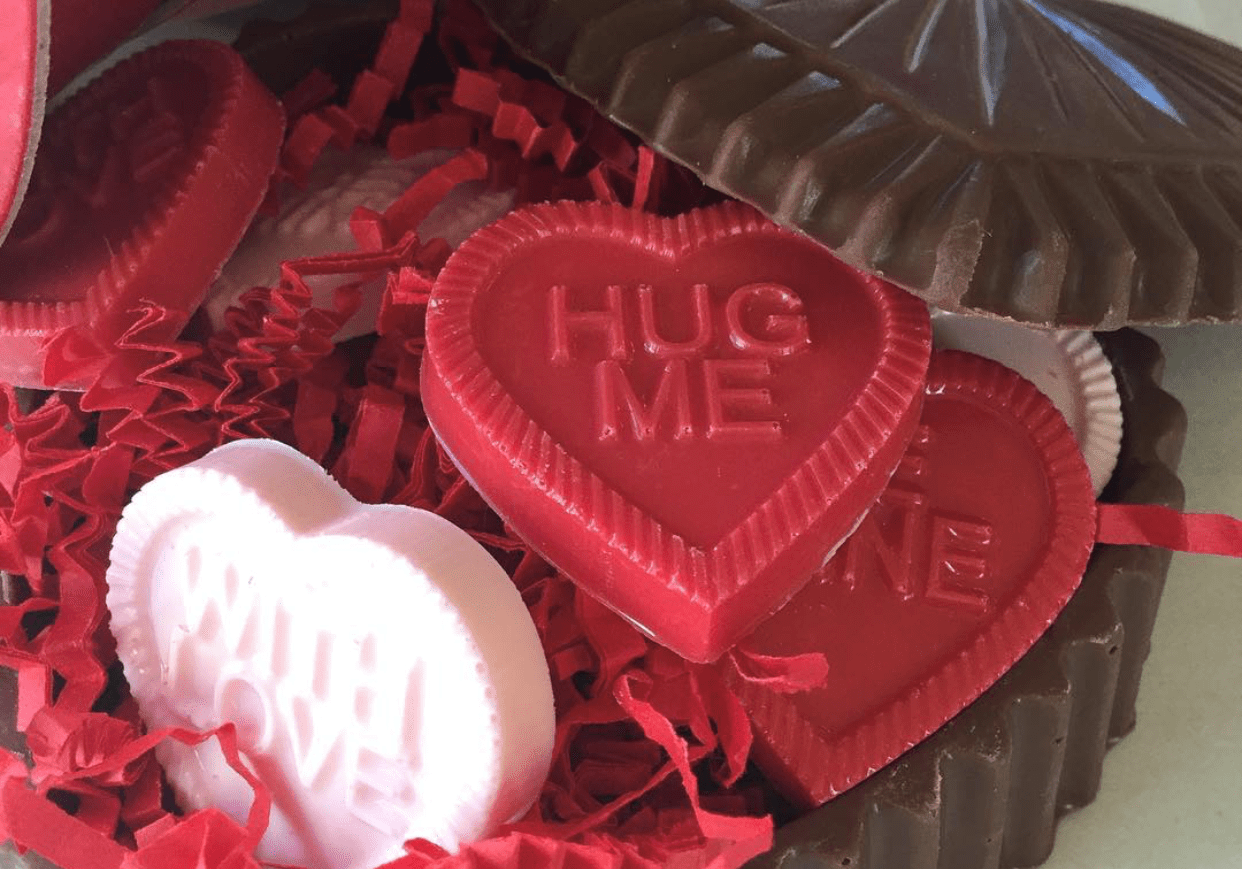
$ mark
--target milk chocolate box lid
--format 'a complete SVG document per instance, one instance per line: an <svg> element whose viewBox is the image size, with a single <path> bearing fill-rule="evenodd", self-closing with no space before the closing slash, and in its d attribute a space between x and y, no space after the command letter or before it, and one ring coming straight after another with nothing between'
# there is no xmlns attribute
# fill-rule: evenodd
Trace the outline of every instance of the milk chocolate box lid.
<svg viewBox="0 0 1242 869"><path fill-rule="evenodd" d="M525 55L660 151L694 169L713 187L757 206L777 221L819 239L850 264L886 277L942 308L981 312L1034 324L1112 329L1124 325L1242 320L1242 51L1157 17L1091 0L842 0L476 0L497 28Z"/></svg>

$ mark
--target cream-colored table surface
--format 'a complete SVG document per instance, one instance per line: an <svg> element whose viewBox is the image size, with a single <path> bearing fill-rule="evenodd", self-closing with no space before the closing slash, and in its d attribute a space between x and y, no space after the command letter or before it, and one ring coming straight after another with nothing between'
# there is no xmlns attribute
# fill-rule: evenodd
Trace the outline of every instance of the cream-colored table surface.
<svg viewBox="0 0 1242 869"><path fill-rule="evenodd" d="M1111 752L1105 764L1102 789L1095 803L1063 820L1048 869L1219 869L1242 866L1242 665L1242 562L1202 556L1176 555L1170 571L1139 696L1137 729ZM1242 326L1146 330L1160 341L1169 360L1164 385L1182 401L1188 413L1189 429L1181 470L1189 510L1242 515Z"/></svg>
<svg viewBox="0 0 1242 869"><path fill-rule="evenodd" d="M1112 751L1105 765L1102 788L1095 804L1063 820L1048 869L1152 869L1170 867L1205 869L1242 866L1242 563L1201 556L1177 555L1171 567L1138 700L1138 728ZM1169 361L1164 385L1186 405L1190 428L1181 468L1189 510L1242 514L1242 327L1216 327L1147 330L1164 346ZM1225 40L1242 45L1242 0L1128 0L1127 5L1165 16Z"/></svg>

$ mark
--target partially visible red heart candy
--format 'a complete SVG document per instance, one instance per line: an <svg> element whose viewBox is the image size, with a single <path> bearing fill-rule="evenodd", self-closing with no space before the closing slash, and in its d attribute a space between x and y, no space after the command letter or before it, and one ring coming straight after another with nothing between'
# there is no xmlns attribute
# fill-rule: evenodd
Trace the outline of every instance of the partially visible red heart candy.
<svg viewBox="0 0 1242 869"><path fill-rule="evenodd" d="M828 679L821 688L798 694L779 694L728 673L755 725L757 762L790 797L805 805L817 805L848 789L932 733L1003 675L1055 619L1081 580L1095 537L1095 503L1090 477L1075 440L1059 411L1031 384L997 363L969 354L947 351L933 354L921 422L910 449L878 503L817 579L742 643L747 650L772 656L820 652L828 658Z"/></svg>
<svg viewBox="0 0 1242 869"><path fill-rule="evenodd" d="M72 328L84 347L107 350L134 318L130 311L145 300L187 315L196 308L222 263L236 245L262 199L277 159L283 132L283 110L229 47L209 42L169 42L111 68L47 119L30 187L8 238L0 249L0 380L19 386L45 386L43 366L48 340Z"/></svg>
<svg viewBox="0 0 1242 869"><path fill-rule="evenodd" d="M17 0L8 4L0 18L0 117L0 243L4 240L21 203L27 185L40 135L46 95L50 11L47 0Z"/></svg>
<svg viewBox="0 0 1242 869"><path fill-rule="evenodd" d="M577 584L691 661L713 661L803 585L881 492L915 428L929 351L928 315L924 305L903 292L844 266L821 246L778 228L743 206L728 204L668 219L615 206L563 203L517 211L468 239L440 274L428 309L422 397L435 432L464 473L514 529Z"/></svg>

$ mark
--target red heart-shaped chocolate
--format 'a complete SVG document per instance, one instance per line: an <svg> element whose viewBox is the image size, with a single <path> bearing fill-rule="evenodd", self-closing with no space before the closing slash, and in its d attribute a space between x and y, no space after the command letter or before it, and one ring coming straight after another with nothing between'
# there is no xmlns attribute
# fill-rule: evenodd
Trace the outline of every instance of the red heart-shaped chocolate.
<svg viewBox="0 0 1242 869"><path fill-rule="evenodd" d="M423 402L438 437L465 474L504 519L540 553L587 591L690 660L712 661L804 584L882 491L914 430L930 351L926 307L900 290L844 266L825 249L732 203L667 219L617 206L560 202L517 211L470 238L441 272L428 307Z"/></svg>
<svg viewBox="0 0 1242 869"><path fill-rule="evenodd" d="M1093 546L1096 508L1089 473L1074 438L1060 413L1034 386L998 363L970 354L947 350L932 355L921 422L910 449L879 501L821 574L742 644L748 651L780 656L819 651L830 665L826 684L807 693L781 694L727 671L755 726L755 757L764 770L791 798L805 805L820 804L856 784L932 733L1002 676L1051 624L1080 582Z"/></svg>
<svg viewBox="0 0 1242 869"><path fill-rule="evenodd" d="M21 204L34 163L36 147L41 133L47 85L50 9L47 0L18 0L7 5L0 17L0 41L4 54L0 62L0 243L4 240Z"/></svg>
<svg viewBox="0 0 1242 869"><path fill-rule="evenodd" d="M47 118L29 188L0 253L0 381L19 386L85 389L92 381L91 373L72 364L78 359L105 356L138 320L142 309L162 309L162 316L142 326L142 341L172 340L196 308L261 203L278 160L284 126L284 110L230 47L211 41L168 41L109 68Z"/></svg>

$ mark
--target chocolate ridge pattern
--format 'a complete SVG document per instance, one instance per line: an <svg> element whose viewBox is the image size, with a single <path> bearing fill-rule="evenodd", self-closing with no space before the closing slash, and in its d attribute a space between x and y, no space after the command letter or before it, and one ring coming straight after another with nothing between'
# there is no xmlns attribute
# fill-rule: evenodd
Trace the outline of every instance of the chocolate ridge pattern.
<svg viewBox="0 0 1242 869"><path fill-rule="evenodd" d="M1052 850L1057 818L1092 801L1098 791L1105 751L1134 728L1137 689L1171 555L1152 548L1097 545L1079 591L1046 635L1007 675L932 737L856 788L779 829L774 849L749 863L747 869L879 869L896 866L905 869L1006 869L1042 863ZM1182 507L1184 492L1176 474L1185 434L1185 413L1175 399L1159 387L1164 359L1156 342L1139 333L1129 331L1099 336L1117 372L1127 426L1118 468L1102 500Z"/></svg>
<svg viewBox="0 0 1242 869"><path fill-rule="evenodd" d="M844 536L835 504L856 502L868 484L868 466L891 468L899 459L889 434L914 425L909 414L927 374L929 330L926 309L914 298L865 275L855 281L878 318L881 340L874 369L845 414L777 488L717 541L702 546L666 525L581 462L524 410L491 368L476 340L476 311L505 265L525 248L549 237L604 238L666 257L708 248L732 237L792 238L749 207L727 202L670 219L614 205L562 202L528 206L477 232L456 251L438 277L428 310L422 396L432 428L448 453L475 454L474 462L460 463L468 477L495 454L528 478L521 484L540 505L536 509L498 494L503 487L475 487L540 552L571 576L581 569L583 554L551 543L559 535L586 534L604 545L609 555L652 579L638 591L617 581L591 590L638 622L657 617L649 599L656 596L667 606L692 606L705 625L697 635L661 641L690 661L713 661L759 620L754 616L781 606L796 589L755 581L774 564L805 563L805 532ZM649 629L659 636L669 623L649 621Z"/></svg>
<svg viewBox="0 0 1242 869"><path fill-rule="evenodd" d="M1242 320L1242 149L1242 51L1162 19L1092 0L847 0L476 0L494 24L526 56L661 152L695 170L707 182L828 245L846 262L900 284L943 309L980 311L1035 324L1113 329L1126 324Z"/></svg>
<svg viewBox="0 0 1242 869"><path fill-rule="evenodd" d="M7 166L3 170L9 176L0 181L0 244L4 241L18 214L29 183L42 133L43 121L46 108L50 41L50 0L39 0L29 4L26 13L32 20L32 28L25 36L27 43L24 47L32 56L32 74L23 100L20 87L17 95L22 103L21 109L8 123L9 129L3 134L5 141L0 147L18 145L17 139L25 140L20 145L21 160L17 167ZM14 29L22 27L25 22L18 21L17 13L12 13ZM24 135L14 137L14 131L19 130L22 124L28 125ZM19 52L10 44L5 47L11 58Z"/></svg>

